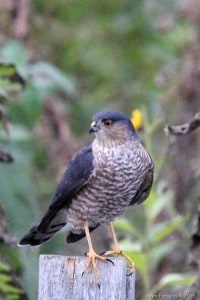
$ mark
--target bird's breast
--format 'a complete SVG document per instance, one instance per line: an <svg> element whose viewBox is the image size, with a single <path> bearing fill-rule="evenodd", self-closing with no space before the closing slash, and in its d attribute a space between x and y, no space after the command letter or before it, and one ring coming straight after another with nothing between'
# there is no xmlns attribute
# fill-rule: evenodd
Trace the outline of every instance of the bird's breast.
<svg viewBox="0 0 200 300"><path fill-rule="evenodd" d="M94 149L94 162L93 160L94 170L90 178L87 185L84 187L72 202L68 215L73 214L73 222L76 218L84 220L87 220L91 223L99 223L112 221L115 218L123 213L130 203L136 194L145 176L151 160L147 153L142 146L138 145L137 147L124 145L125 146L108 149L102 148Z"/></svg>
<svg viewBox="0 0 200 300"><path fill-rule="evenodd" d="M95 170L94 175L94 184L99 186L104 189L105 189L105 193L112 193L113 196L117 195L117 196L121 195L121 197L132 197L134 193L144 174L147 162L144 160L144 156L143 149L132 148L122 147L116 147L116 149L105 150L105 149L97 151L94 160L94 166Z"/></svg>

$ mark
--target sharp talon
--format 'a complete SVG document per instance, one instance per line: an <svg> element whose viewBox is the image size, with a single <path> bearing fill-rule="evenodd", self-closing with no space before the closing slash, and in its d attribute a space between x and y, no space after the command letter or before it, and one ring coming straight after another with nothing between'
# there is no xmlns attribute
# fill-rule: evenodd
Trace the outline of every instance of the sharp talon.
<svg viewBox="0 0 200 300"><path fill-rule="evenodd" d="M106 252L105 251L99 254L101 256L105 254Z"/></svg>
<svg viewBox="0 0 200 300"><path fill-rule="evenodd" d="M127 256L119 247L115 247L117 248L114 248L114 250L108 251L107 250L104 254L104 256L110 256L114 254L118 256L116 257L120 256L124 257L130 264L130 274L126 275L127 276L131 276L134 271L134 263L129 256ZM107 258L107 261L111 262L114 266L113 260L112 262L111 260Z"/></svg>
<svg viewBox="0 0 200 300"><path fill-rule="evenodd" d="M100 290L100 284L98 282L98 287Z"/></svg>
<svg viewBox="0 0 200 300"><path fill-rule="evenodd" d="M105 262L109 261L109 262L113 263L112 261L95 253L96 252L92 249L90 249L90 250L87 254L88 259L84 270L82 274L82 275L90 268L88 267L92 267L93 269L96 282L99 286L100 289L99 280L99 274L96 262L96 260L101 260L99 261Z"/></svg>
<svg viewBox="0 0 200 300"><path fill-rule="evenodd" d="M134 272L134 265L130 265L130 273L125 276L131 276Z"/></svg>
<svg viewBox="0 0 200 300"><path fill-rule="evenodd" d="M81 275L83 278L83 276L85 273L85 271L83 271Z"/></svg>
<svg viewBox="0 0 200 300"><path fill-rule="evenodd" d="M111 260L107 258L106 257L106 261L110 262L110 264L111 262L113 266L114 264L115 263Z"/></svg>
<svg viewBox="0 0 200 300"><path fill-rule="evenodd" d="M85 252L85 256L87 257L87 252Z"/></svg>

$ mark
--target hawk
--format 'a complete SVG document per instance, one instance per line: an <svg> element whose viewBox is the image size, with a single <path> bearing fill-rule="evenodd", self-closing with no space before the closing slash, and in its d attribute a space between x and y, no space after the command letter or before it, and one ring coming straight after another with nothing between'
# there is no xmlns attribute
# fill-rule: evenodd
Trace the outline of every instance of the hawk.
<svg viewBox="0 0 200 300"><path fill-rule="evenodd" d="M152 159L139 140L133 125L129 118L121 112L109 110L99 112L93 116L89 131L90 133L94 133L95 137L91 144L80 150L70 161L64 174L53 195L48 209L41 221L30 229L23 237L19 243L19 246L26 245L34 246L39 245L47 241L63 227L68 223L71 227L66 239L68 243L74 243L86 236L88 242L89 250L87 254L88 260L85 271L92 265L94 270L96 281L99 282L99 276L96 264L96 259L103 261L109 260L104 256L98 255L94 250L91 238L90 233L103 223L109 223L114 243L114 249L105 253L104 255L118 254L126 258L130 264L131 269L134 269L134 264L131 260L121 249L117 240L112 223L117 217L121 216L128 207L133 205L142 203L148 196L152 186L154 169Z"/></svg>

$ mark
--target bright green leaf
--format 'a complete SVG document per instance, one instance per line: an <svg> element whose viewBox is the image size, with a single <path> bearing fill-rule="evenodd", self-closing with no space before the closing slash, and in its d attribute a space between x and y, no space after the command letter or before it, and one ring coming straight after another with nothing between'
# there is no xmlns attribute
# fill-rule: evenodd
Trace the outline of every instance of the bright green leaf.
<svg viewBox="0 0 200 300"><path fill-rule="evenodd" d="M0 63L0 91L1 97L5 98L3 99L7 98L12 95L17 93L18 92L24 87L25 82L17 70L15 65L12 64Z"/></svg>
<svg viewBox="0 0 200 300"><path fill-rule="evenodd" d="M3 272L1 271L6 272L10 270L10 269L8 265L0 261L0 272Z"/></svg>
<svg viewBox="0 0 200 300"><path fill-rule="evenodd" d="M148 258L144 253L135 251L125 251L125 252L134 262L135 266L138 271L142 273L146 273L146 272L148 268Z"/></svg>

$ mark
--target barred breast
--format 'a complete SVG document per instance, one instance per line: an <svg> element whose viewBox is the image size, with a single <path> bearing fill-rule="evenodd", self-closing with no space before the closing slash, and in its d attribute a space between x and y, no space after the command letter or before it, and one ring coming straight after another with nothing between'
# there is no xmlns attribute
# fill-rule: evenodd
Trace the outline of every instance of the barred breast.
<svg viewBox="0 0 200 300"><path fill-rule="evenodd" d="M67 211L67 220L75 231L81 231L85 221L88 221L90 226L95 226L95 224L105 223L113 221L117 217L121 215L130 204L137 192L152 164L150 156L138 141L109 148L100 146L96 143L93 143L94 165L94 171L89 179L87 184L73 199L69 209Z"/></svg>

